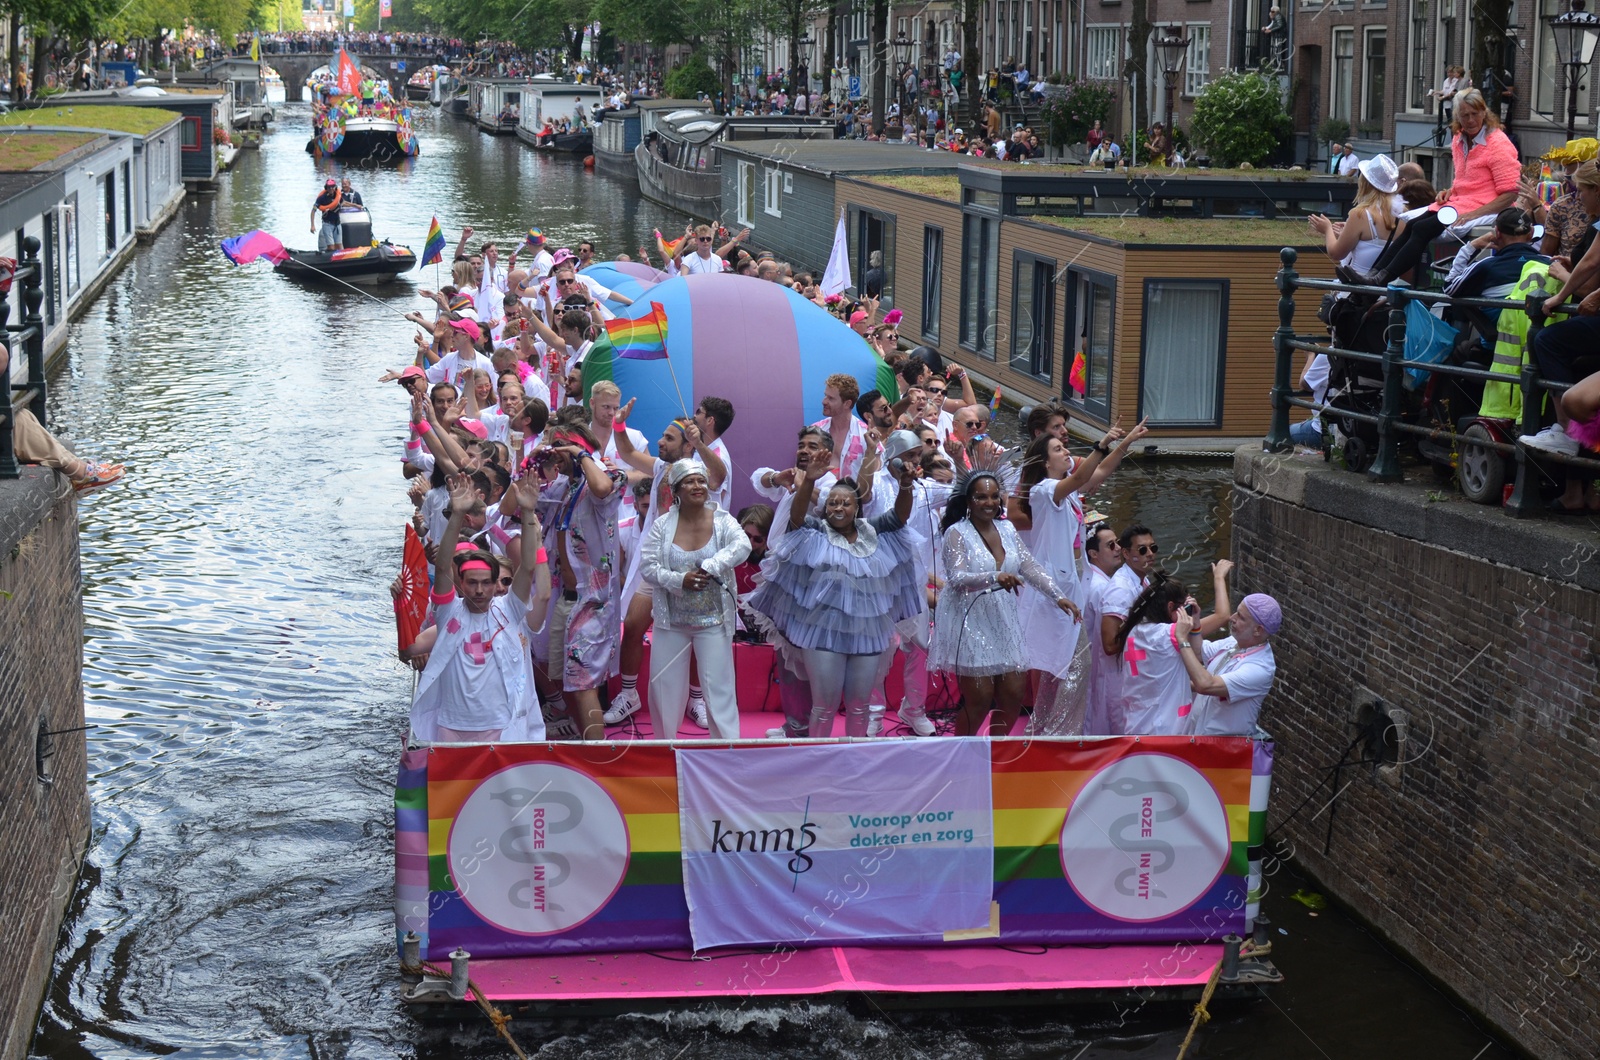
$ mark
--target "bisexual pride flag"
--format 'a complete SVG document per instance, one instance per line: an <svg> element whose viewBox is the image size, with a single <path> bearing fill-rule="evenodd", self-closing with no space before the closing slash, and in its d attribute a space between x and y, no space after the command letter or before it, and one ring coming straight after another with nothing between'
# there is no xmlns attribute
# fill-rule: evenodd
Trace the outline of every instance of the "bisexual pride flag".
<svg viewBox="0 0 1600 1060"><path fill-rule="evenodd" d="M634 319L620 317L606 322L607 335L617 355L623 358L642 360L666 359L668 355L666 345L668 326L665 308L662 303L652 301L650 312Z"/></svg>
<svg viewBox="0 0 1600 1060"><path fill-rule="evenodd" d="M446 241L436 216L434 216L431 221L424 248L421 264L426 265L440 262L446 246Z"/></svg>
<svg viewBox="0 0 1600 1060"><path fill-rule="evenodd" d="M241 235L222 240L221 247L224 254L236 265L248 264L263 256L276 264L288 259L289 255L281 241L261 230L257 229Z"/></svg>

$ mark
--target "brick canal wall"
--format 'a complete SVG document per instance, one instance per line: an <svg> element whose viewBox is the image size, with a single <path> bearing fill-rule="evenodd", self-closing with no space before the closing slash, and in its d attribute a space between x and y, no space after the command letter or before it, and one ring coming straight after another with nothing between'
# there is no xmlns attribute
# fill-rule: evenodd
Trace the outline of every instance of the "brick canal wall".
<svg viewBox="0 0 1600 1060"><path fill-rule="evenodd" d="M1240 592L1269 591L1283 604L1286 626L1275 641L1280 675L1261 721L1279 739L1269 824L1326 888L1531 1054L1549 1058L1592 1058L1600 1054L1600 819L1600 537L1593 521L1518 521L1450 494L1430 494L1433 482L1384 485L1304 459L1240 450L1235 463L1233 546ZM1333 805L1331 768L1371 719L1387 738L1360 742L1345 759L1382 758L1382 763L1346 767Z"/></svg>
<svg viewBox="0 0 1600 1060"><path fill-rule="evenodd" d="M48 732L83 726L82 661L83 621L77 504L73 492L55 472L28 466L19 480L0 482L0 800L5 821L0 830L0 930L6 942L0 949L0 1060L25 1057L52 966L61 915L72 893L89 831L85 735L81 730L50 737L49 784L38 779L37 748L41 722Z"/></svg>

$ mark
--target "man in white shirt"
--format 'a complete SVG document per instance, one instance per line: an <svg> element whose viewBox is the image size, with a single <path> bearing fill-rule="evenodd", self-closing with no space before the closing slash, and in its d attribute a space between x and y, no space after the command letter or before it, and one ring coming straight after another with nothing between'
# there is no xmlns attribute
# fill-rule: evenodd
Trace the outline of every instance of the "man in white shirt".
<svg viewBox="0 0 1600 1060"><path fill-rule="evenodd" d="M822 402L823 419L812 424L828 431L831 437L836 472L839 477L855 477L866 452L866 426L855 414L855 402L860 395L859 384L854 377L846 373L836 373L826 378Z"/></svg>
<svg viewBox="0 0 1600 1060"><path fill-rule="evenodd" d="M1351 144L1341 144L1340 153L1335 159L1336 173L1340 176L1351 176L1356 172L1360 161Z"/></svg>
<svg viewBox="0 0 1600 1060"><path fill-rule="evenodd" d="M1230 637L1205 643L1189 615L1181 610L1175 618L1175 631L1179 640L1179 654L1195 694L1188 722L1189 735L1250 735L1256 731L1260 708L1274 681L1276 665L1269 639L1282 625L1281 609L1272 597L1258 593L1247 596L1229 620Z"/></svg>
<svg viewBox="0 0 1600 1060"><path fill-rule="evenodd" d="M735 413L731 402L720 397L706 396L697 404L692 418L705 444L723 463L726 473L720 486L712 490L712 498L723 510L733 514L731 484L734 473L734 464L722 436L732 425Z"/></svg>
<svg viewBox="0 0 1600 1060"><path fill-rule="evenodd" d="M554 265L553 255L546 249L546 237L540 228L529 228L525 241L520 249L532 250L532 255L526 266L530 275L535 278L542 278L548 275Z"/></svg>
<svg viewBox="0 0 1600 1060"><path fill-rule="evenodd" d="M681 244L675 264L679 273L687 275L719 273L727 269L726 257L744 239L749 235L749 228L743 229L721 248L713 248L715 233L709 225L699 225L691 232L691 238Z"/></svg>
<svg viewBox="0 0 1600 1060"><path fill-rule="evenodd" d="M1090 639L1090 664L1086 693L1087 704L1084 735L1122 735L1123 721L1117 708L1121 697L1121 670L1119 656L1106 652L1106 646L1112 642L1131 604L1132 597L1127 596L1125 587L1119 588L1113 577L1123 564L1120 544L1114 531L1104 521L1089 525L1085 542L1088 565L1085 575L1085 602L1082 609L1084 630Z"/></svg>
<svg viewBox="0 0 1600 1060"><path fill-rule="evenodd" d="M591 389L589 401L591 415L590 430L599 444L604 458L620 466L617 456L618 450L614 435L617 429L615 418L621 406L620 390L611 380L598 380ZM649 454L649 441L643 433L633 428L622 426L621 430L625 432L635 451Z"/></svg>
<svg viewBox="0 0 1600 1060"><path fill-rule="evenodd" d="M1159 548L1151 530L1145 526L1136 524L1125 529L1119 538L1123 564L1114 577L1118 584L1127 591L1130 604L1148 585L1149 576L1157 568ZM1122 612L1124 618L1128 612Z"/></svg>

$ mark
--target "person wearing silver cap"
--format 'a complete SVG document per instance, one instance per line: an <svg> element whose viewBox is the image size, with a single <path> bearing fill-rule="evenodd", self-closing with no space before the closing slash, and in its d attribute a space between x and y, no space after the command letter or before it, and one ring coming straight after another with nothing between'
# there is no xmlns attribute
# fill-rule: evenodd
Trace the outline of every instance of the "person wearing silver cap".
<svg viewBox="0 0 1600 1060"><path fill-rule="evenodd" d="M657 738L675 738L688 705L691 647L706 696L708 728L714 739L733 739L740 736L733 655L735 597L731 582L733 569L748 556L752 545L736 518L713 503L704 465L679 459L666 474L673 493L673 506L653 524L640 550L641 577L656 590L652 595L653 626L649 686L649 713Z"/></svg>

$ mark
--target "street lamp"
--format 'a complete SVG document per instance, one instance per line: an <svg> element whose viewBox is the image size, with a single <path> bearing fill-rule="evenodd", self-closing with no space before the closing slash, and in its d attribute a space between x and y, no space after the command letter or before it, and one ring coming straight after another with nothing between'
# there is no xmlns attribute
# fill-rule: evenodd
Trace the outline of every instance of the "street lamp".
<svg viewBox="0 0 1600 1060"><path fill-rule="evenodd" d="M797 54L794 60L799 66L795 79L799 89L810 96L809 64L810 50L814 42L812 37L807 33L796 42Z"/></svg>
<svg viewBox="0 0 1600 1060"><path fill-rule="evenodd" d="M1181 36L1181 28L1172 25L1165 30L1165 36L1155 42L1159 54L1165 81L1165 118L1167 125L1167 134L1170 139L1173 135L1173 113L1175 80L1191 42L1190 38Z"/></svg>
<svg viewBox="0 0 1600 1060"><path fill-rule="evenodd" d="M906 91L905 76L915 44L901 30L891 43L896 63L896 71L897 97L900 107L901 138L906 141L909 117L909 97Z"/></svg>
<svg viewBox="0 0 1600 1060"><path fill-rule="evenodd" d="M1568 95L1567 140L1574 139L1578 90L1585 68L1591 63L1600 29L1600 17L1585 10L1587 0L1571 0L1569 10L1545 19L1552 32L1559 64L1567 67Z"/></svg>

